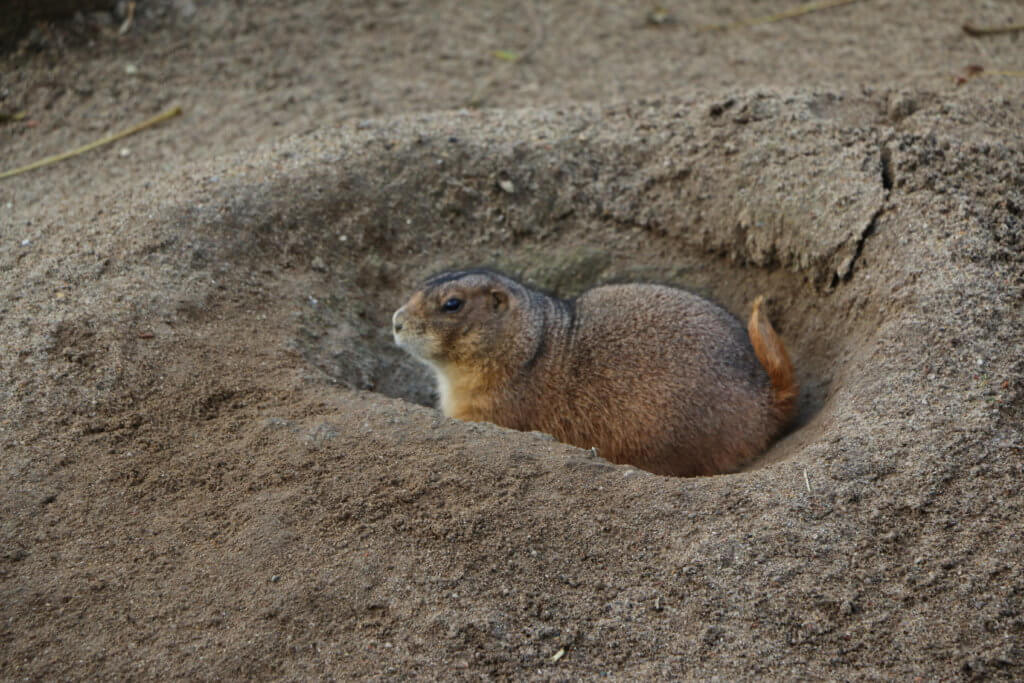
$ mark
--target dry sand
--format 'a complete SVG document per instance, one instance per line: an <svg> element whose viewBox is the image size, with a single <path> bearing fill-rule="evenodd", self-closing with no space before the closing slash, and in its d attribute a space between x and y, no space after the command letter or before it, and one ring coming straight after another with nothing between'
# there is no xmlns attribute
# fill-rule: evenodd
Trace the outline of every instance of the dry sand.
<svg viewBox="0 0 1024 683"><path fill-rule="evenodd" d="M180 103L185 116L81 158L0 182L0 671L3 679L192 678L751 678L926 679L1024 677L1024 322L1024 79L994 71L1024 70L1024 34L968 37L960 24L1022 21L1017 2L862 2L764 26L703 33L697 27L782 10L788 2L666 3L667 21L641 3L375 3L142 0L125 36L114 17L94 14L40 27L0 60L0 112L27 115L0 124L0 166L6 169L105 135ZM442 267L493 264L566 296L594 283L628 277L686 285L740 314L763 292L803 382L801 425L744 474L673 480L614 465L543 436L448 420L431 407L430 379L390 343L389 315L421 277ZM517 63L494 57L495 49L527 56Z"/></svg>

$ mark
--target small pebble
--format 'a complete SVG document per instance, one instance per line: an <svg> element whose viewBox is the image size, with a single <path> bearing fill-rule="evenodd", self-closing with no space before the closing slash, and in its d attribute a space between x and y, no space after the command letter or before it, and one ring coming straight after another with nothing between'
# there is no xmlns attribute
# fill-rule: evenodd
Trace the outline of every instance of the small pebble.
<svg viewBox="0 0 1024 683"><path fill-rule="evenodd" d="M887 113L891 121L896 122L913 114L918 109L918 104L914 98L910 95L901 93L890 96L887 106Z"/></svg>

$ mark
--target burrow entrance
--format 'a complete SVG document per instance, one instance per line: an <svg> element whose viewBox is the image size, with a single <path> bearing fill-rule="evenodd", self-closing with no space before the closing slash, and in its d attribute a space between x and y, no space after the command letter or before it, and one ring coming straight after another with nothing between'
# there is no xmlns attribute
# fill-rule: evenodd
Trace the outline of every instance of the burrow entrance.
<svg viewBox="0 0 1024 683"><path fill-rule="evenodd" d="M791 351L801 384L800 424L806 425L821 411L883 316L862 276L873 257L868 245L893 183L885 149L873 127L843 128L828 120L831 111L816 98L752 95L709 106L664 102L646 110L479 113L469 117L423 116L372 122L332 137L299 139L281 154L282 168L271 180L225 187L211 204L214 231L229 231L213 240L231 250L231 260L248 254L287 281L288 306L298 305L289 339L310 365L341 386L432 406L436 400L430 372L392 344L390 316L424 278L443 269L491 266L560 296L571 298L592 285L616 281L660 282L685 287L717 302L743 320L756 296L767 296L769 314Z"/></svg>

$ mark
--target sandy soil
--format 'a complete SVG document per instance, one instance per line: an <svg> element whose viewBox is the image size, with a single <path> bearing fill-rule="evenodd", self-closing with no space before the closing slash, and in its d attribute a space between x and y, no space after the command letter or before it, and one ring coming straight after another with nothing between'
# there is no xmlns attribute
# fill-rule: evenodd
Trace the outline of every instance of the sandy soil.
<svg viewBox="0 0 1024 683"><path fill-rule="evenodd" d="M966 36L960 25L1023 21L1017 2L862 2L778 23L708 33L699 28L782 10L787 2L596 3L376 3L141 0L128 32L117 34L123 18L97 13L38 27L0 61L0 162L5 169L87 142L180 104L185 115L84 157L0 182L0 677L7 679L186 678L656 678L1019 679L1024 676L1024 323L1024 79L1024 35ZM429 378L391 344L387 319L420 278L442 267L493 264L568 296L595 282L629 278L687 285L741 315L762 291L800 370L801 424L746 473L699 479L669 479L614 465L543 436L448 420L433 408Z"/></svg>

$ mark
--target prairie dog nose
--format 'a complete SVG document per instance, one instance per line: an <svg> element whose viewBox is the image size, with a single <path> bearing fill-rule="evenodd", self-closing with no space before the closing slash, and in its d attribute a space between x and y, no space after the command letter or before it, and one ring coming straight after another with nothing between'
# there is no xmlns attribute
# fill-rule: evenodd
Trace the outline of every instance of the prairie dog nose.
<svg viewBox="0 0 1024 683"><path fill-rule="evenodd" d="M393 330L397 335L403 328L406 315L404 306L397 310L393 315Z"/></svg>

